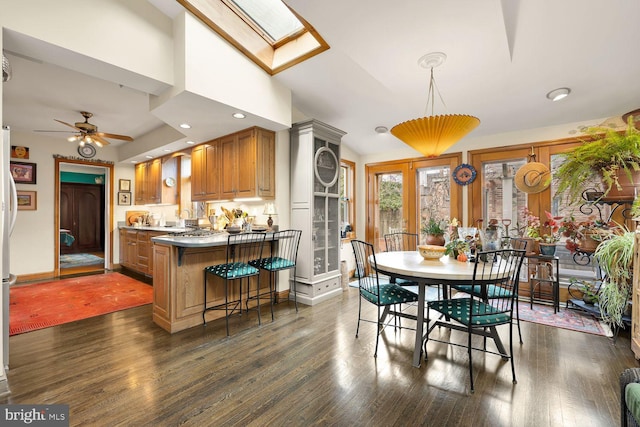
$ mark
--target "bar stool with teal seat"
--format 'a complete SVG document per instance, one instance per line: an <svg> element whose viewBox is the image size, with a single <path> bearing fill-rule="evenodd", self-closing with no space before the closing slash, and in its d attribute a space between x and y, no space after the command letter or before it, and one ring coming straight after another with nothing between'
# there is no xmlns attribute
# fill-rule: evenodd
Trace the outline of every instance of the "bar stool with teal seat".
<svg viewBox="0 0 640 427"><path fill-rule="evenodd" d="M259 292L260 286L260 270L256 267L249 264L250 260L261 259L265 238L265 233L240 233L228 237L225 263L204 267L204 299L203 322L206 327L206 312L212 310L225 310L226 332L229 337L229 317L235 313L242 315L242 297L243 279L246 279L246 293L250 296L251 277L256 276L257 286L257 303L255 308L258 313L258 321L261 325ZM224 291L225 299L224 304L218 304L207 308L208 283L207 278L210 274L224 279ZM235 282L239 283L237 299L229 300L230 286ZM250 309L247 304L247 311Z"/></svg>
<svg viewBox="0 0 640 427"><path fill-rule="evenodd" d="M265 257L251 261L250 264L261 269L268 271L270 283L269 288L269 293L272 304L272 321L273 319L273 297L272 292L275 292L274 279L276 272L289 269L292 269L294 299L296 311L298 312L296 282L296 274L297 254L302 230L284 230L273 233L272 246L272 252L269 257Z"/></svg>

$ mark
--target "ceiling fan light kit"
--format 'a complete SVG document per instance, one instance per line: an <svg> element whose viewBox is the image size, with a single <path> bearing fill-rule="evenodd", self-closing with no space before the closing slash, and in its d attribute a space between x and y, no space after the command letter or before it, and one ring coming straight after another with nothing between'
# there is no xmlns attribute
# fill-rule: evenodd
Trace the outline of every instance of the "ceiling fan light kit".
<svg viewBox="0 0 640 427"><path fill-rule="evenodd" d="M403 122L393 127L390 132L399 139L427 157L437 157L478 126L480 122L478 118L468 115L455 114L451 115L434 115L434 103L436 87L432 69L444 63L446 56L443 52L434 52L423 56L417 61L422 68L429 68L431 74L429 87L427 109L431 103L431 115ZM443 104L442 97L438 90L438 94Z"/></svg>
<svg viewBox="0 0 640 427"><path fill-rule="evenodd" d="M85 121L83 122L77 122L73 125L57 119L53 119L58 122L75 130L72 132L76 134L66 139L70 142L79 141L79 147L83 147L90 143L100 147L111 144L107 139L116 139L130 142L134 140L129 136L115 134L102 132L98 132L98 127L88 121L93 115L93 113L82 111L79 113L84 117ZM58 132L56 131L35 131L38 132ZM89 149L84 151L89 154Z"/></svg>

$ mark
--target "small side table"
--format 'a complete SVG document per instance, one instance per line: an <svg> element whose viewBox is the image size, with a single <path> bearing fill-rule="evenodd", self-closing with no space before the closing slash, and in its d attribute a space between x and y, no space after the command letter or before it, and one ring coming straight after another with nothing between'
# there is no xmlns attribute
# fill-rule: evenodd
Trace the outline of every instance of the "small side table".
<svg viewBox="0 0 640 427"><path fill-rule="evenodd" d="M554 314L560 310L559 283L559 258L555 256L535 255L525 255L528 261L528 269L527 267L530 295L530 307L532 308L534 300L547 301L553 302ZM545 287L551 287L550 291L542 288ZM537 290L539 296L535 296Z"/></svg>

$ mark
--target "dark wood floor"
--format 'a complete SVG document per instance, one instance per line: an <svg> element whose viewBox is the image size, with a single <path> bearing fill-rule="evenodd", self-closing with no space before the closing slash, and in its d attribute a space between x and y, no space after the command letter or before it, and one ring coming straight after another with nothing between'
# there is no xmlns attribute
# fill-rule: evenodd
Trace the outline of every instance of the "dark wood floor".
<svg viewBox="0 0 640 427"><path fill-rule="evenodd" d="M419 370L411 366L413 331L388 329L381 340L377 359L372 358L376 326L364 322L358 340L354 336L357 316L358 290L351 288L341 296L312 307L301 305L299 314L288 301L277 305L275 323L263 311L263 326L257 327L256 312L232 320L232 338L225 337L224 320L171 335L152 323L150 305L11 337L8 379L12 394L0 403L70 404L70 424L86 426L271 425L404 426L408 425L455 426L614 426L619 424L618 376L625 367L640 366L631 353L628 335L623 332L614 346L608 338L522 322L525 344L515 348L518 383L512 385L510 364L491 354L474 353L476 393L470 396L466 350L433 342L428 345L430 358ZM465 339L461 333L452 332L454 338ZM368 303L365 312L374 313Z"/></svg>

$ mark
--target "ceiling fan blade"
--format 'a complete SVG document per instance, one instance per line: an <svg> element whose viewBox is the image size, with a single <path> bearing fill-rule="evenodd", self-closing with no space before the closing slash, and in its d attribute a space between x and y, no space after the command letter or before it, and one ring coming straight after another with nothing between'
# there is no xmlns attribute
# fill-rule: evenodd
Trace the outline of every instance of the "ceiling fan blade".
<svg viewBox="0 0 640 427"><path fill-rule="evenodd" d="M39 132L56 133L76 133L73 131L68 131L50 130L33 130L33 132Z"/></svg>
<svg viewBox="0 0 640 427"><path fill-rule="evenodd" d="M60 120L56 119L53 119L56 121L60 123L70 127L76 130L77 131L82 131L82 129L78 128L75 126Z"/></svg>
<svg viewBox="0 0 640 427"><path fill-rule="evenodd" d="M97 134L88 135L92 140L98 142L104 146L109 145L110 143Z"/></svg>
<svg viewBox="0 0 640 427"><path fill-rule="evenodd" d="M101 137L106 138L116 139L128 141L130 142L133 141L133 138L129 136L115 134L100 132L98 132L93 135L97 135Z"/></svg>

